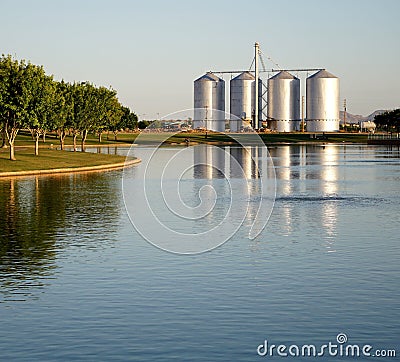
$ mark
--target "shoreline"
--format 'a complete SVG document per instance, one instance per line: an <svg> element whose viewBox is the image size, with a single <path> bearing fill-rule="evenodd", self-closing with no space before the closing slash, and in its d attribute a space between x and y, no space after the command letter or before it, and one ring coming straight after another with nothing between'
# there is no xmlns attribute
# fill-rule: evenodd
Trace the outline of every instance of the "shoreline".
<svg viewBox="0 0 400 362"><path fill-rule="evenodd" d="M141 162L141 159L138 158L118 163L116 163L91 166L74 167L66 168L46 169L40 170L18 171L0 172L0 178L14 177L25 176L36 176L45 175L62 174L79 173L94 172L111 170L124 168L133 166Z"/></svg>

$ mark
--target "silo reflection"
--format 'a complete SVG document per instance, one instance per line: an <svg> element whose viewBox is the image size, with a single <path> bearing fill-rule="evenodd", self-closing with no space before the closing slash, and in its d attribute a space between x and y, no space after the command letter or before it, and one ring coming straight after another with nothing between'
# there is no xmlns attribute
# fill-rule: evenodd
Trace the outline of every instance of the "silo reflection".
<svg viewBox="0 0 400 362"><path fill-rule="evenodd" d="M230 154L231 158L230 167L230 178L241 178L252 179L259 178L260 171L259 162L259 151L260 151L258 147L247 146L245 147L230 147Z"/></svg>
<svg viewBox="0 0 400 362"><path fill-rule="evenodd" d="M324 196L324 200L322 206L321 221L326 234L325 239L327 242L327 248L333 251L332 244L335 240L336 234L338 211L338 202L337 198L338 188L338 167L337 167L339 156L339 148L335 145L325 145L320 152L321 158L321 173L320 177L321 181L321 190Z"/></svg>
<svg viewBox="0 0 400 362"><path fill-rule="evenodd" d="M205 145L200 145L193 147L194 160L193 171L193 179L206 179L221 178L225 178L225 150L222 148L213 146Z"/></svg>

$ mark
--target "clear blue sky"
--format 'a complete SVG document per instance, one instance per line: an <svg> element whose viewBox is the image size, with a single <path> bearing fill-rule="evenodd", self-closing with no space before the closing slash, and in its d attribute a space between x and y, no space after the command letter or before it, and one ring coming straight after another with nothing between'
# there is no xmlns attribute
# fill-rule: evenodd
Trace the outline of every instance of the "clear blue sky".
<svg viewBox="0 0 400 362"><path fill-rule="evenodd" d="M252 61L254 41L259 41L263 52L284 68L323 67L341 79L341 99L347 98L348 112L367 115L377 109L390 109L400 107L400 78L399 73L400 53L399 0L305 0L301 1L277 0L210 1L146 0L137 1L65 0L0 0L0 51L41 65L57 79L72 81L89 80L98 85L111 86L117 90L121 101L137 113L149 118L192 107L193 80L208 70L247 69Z"/></svg>

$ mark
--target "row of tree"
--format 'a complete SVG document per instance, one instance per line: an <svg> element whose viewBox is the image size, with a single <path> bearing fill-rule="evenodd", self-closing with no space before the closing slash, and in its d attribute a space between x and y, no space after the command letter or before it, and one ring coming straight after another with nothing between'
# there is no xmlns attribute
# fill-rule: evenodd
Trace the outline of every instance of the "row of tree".
<svg viewBox="0 0 400 362"><path fill-rule="evenodd" d="M375 116L374 121L376 125L380 128L385 130L389 132L399 132L400 130L400 108L389 111L387 111L381 114Z"/></svg>
<svg viewBox="0 0 400 362"><path fill-rule="evenodd" d="M101 142L101 134L106 131L113 131L115 138L120 129L135 129L138 125L137 117L128 107L124 107L119 101L115 90L101 86L97 87L90 82L70 83L62 81L55 81L52 76L47 75L42 67L23 60L19 61L8 55L2 55L0 59L0 127L3 147L10 146L10 159L15 161L15 141L18 131L22 129L29 129L35 141L35 154L38 155L38 142L41 135L44 139L47 132L56 131L59 137L61 148L63 150L65 138L68 134L72 135L75 152L77 148L77 136L81 135L81 147L84 152L86 139L89 132L97 133Z"/></svg>

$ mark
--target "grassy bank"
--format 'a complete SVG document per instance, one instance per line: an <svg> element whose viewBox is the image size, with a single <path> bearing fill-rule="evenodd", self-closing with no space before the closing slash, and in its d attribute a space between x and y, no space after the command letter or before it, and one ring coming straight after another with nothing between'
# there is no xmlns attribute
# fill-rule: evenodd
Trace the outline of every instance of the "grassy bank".
<svg viewBox="0 0 400 362"><path fill-rule="evenodd" d="M89 134L86 141L86 146L103 145L107 145L125 143L132 143L138 134L134 133L125 133L123 134L118 134L116 141L113 134L109 134L108 139L107 138L107 134L103 134L101 143L99 143L97 135ZM34 147L34 142L29 132L24 131L20 131L17 136L15 143L16 147ZM60 148L60 142L55 133L50 133L46 135L45 142L40 137L39 144L39 148L50 148L48 147ZM64 142L65 146L69 147L73 145L73 141L72 136L67 136ZM80 146L80 137L77 137L77 146Z"/></svg>
<svg viewBox="0 0 400 362"><path fill-rule="evenodd" d="M0 149L0 172L12 172L38 170L47 170L65 168L74 168L94 166L107 165L126 161L124 156L102 154L98 154L86 152L79 152L61 151L53 149L41 149L38 156L34 156L32 148L23 148L17 150L16 155L17 161L11 161L8 159L9 155L9 149Z"/></svg>

